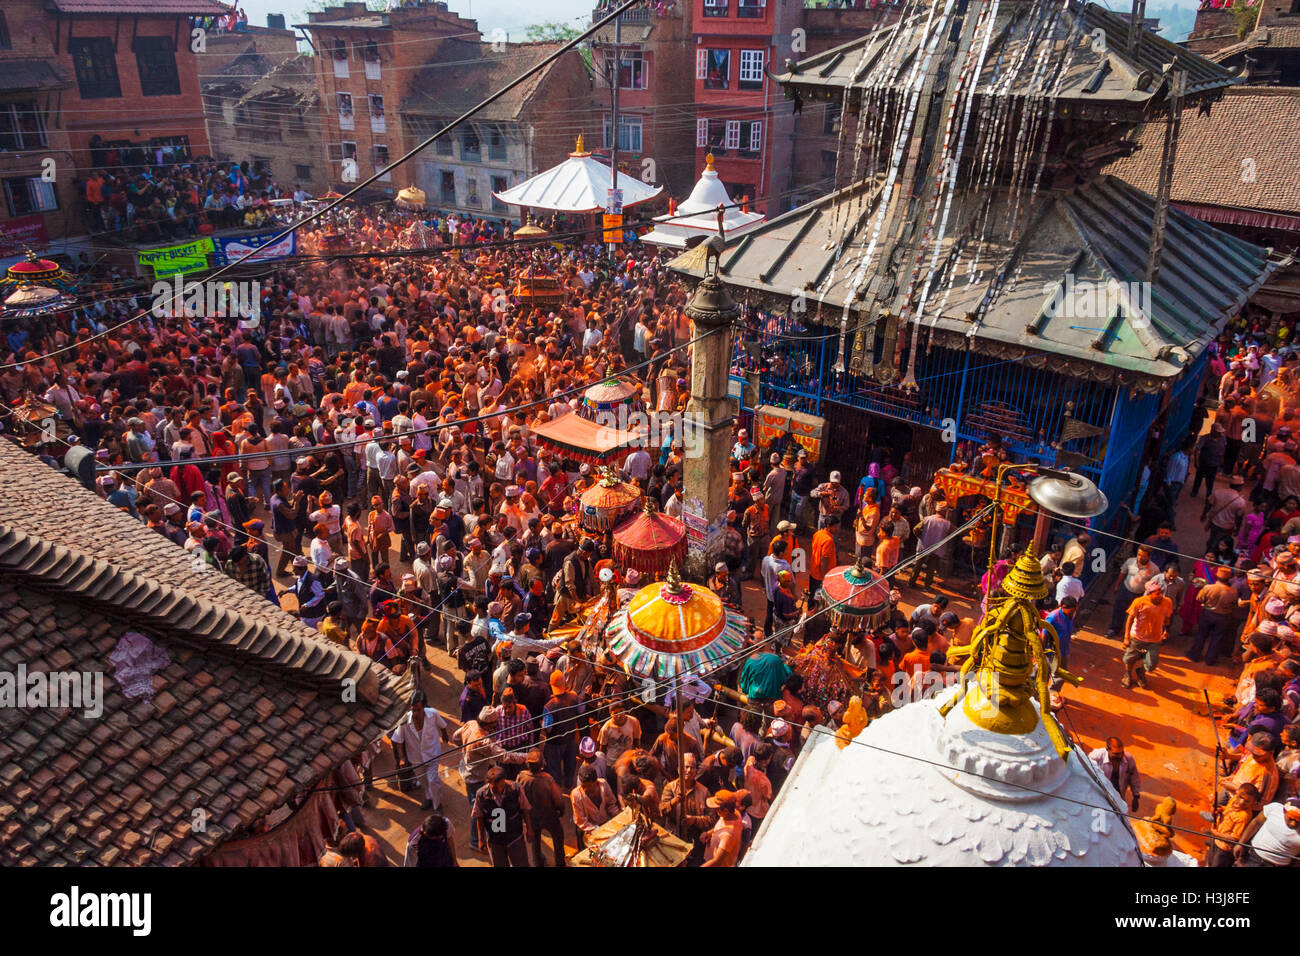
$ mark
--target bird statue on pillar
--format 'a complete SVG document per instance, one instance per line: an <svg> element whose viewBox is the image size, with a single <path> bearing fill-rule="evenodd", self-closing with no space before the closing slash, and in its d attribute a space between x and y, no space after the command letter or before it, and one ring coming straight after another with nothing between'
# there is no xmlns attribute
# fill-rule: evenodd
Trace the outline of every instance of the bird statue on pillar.
<svg viewBox="0 0 1300 956"><path fill-rule="evenodd" d="M709 238L705 244L706 250L704 268L705 275L717 275L720 271L720 257L725 248L725 235L724 220L725 208L723 204L719 203L716 210L718 229L717 234ZM710 270L709 265L711 260L714 264L714 268Z"/></svg>

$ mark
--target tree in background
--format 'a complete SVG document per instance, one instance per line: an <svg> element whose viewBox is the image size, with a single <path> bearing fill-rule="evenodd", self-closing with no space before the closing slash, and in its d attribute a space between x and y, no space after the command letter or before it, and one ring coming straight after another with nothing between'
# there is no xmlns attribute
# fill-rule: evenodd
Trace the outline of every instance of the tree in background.
<svg viewBox="0 0 1300 956"><path fill-rule="evenodd" d="M541 23L530 25L525 28L525 34L529 42L565 43L580 35L583 31L577 27L556 21L547 21ZM589 44L583 43L577 49L590 73L593 69L593 59Z"/></svg>

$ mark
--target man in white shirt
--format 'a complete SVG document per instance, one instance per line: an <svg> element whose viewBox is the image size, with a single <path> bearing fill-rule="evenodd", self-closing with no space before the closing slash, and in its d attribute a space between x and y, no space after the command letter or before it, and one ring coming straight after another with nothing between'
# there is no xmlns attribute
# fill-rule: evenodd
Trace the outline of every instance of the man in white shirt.
<svg viewBox="0 0 1300 956"><path fill-rule="evenodd" d="M640 479L643 483L648 482L653 463L650 454L643 448L638 448L628 456L625 462L626 474L630 480Z"/></svg>
<svg viewBox="0 0 1300 956"><path fill-rule="evenodd" d="M385 442L379 445L379 449L375 456L375 463L384 501L388 502L391 498L393 493L395 480L398 474L399 460L390 442Z"/></svg>
<svg viewBox="0 0 1300 956"><path fill-rule="evenodd" d="M1273 802L1266 805L1258 816L1248 825L1241 838L1241 842L1248 845L1242 852L1248 862L1256 865L1295 866L1300 859L1300 797L1290 797L1285 803Z"/></svg>
<svg viewBox="0 0 1300 956"><path fill-rule="evenodd" d="M1076 570L1073 562L1065 562L1061 565L1062 579L1057 585L1055 597L1058 604L1067 596L1072 597L1077 601L1082 601L1085 593L1084 587L1075 572Z"/></svg>
<svg viewBox="0 0 1300 956"><path fill-rule="evenodd" d="M448 726L445 720L434 708L426 707L424 693L418 692L412 696L410 711L389 735L398 767L414 768L418 779L423 778L425 800L421 806L422 811L441 807L441 778L439 760L443 745L449 742Z"/></svg>

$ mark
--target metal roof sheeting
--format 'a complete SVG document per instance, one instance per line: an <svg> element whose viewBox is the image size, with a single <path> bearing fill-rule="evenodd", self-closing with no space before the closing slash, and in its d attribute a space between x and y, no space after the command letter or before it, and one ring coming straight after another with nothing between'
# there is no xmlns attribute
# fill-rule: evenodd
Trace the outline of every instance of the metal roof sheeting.
<svg viewBox="0 0 1300 956"><path fill-rule="evenodd" d="M999 8L992 41L976 89L1005 95L1006 64L1022 57L1037 57L1043 42L1052 44L1051 62L1063 66L1057 98L1088 103L1141 106L1153 100L1163 100L1166 86L1161 80L1167 63L1187 72L1186 96L1242 82L1232 72L1145 29L1136 53L1125 48L1130 24L1125 16L1096 5L1071 3L1054 29L1043 38L1031 28L1033 4L1003 2ZM892 25L794 64L778 81L796 87L841 89L848 86L905 84L913 70L927 15L921 14L903 21L899 29L907 32L900 48L891 43L896 31ZM1054 69L1025 71L1010 93L1019 97L1042 91L1033 84L1052 83Z"/></svg>
<svg viewBox="0 0 1300 956"><path fill-rule="evenodd" d="M1155 200L1114 177L1103 177L1066 191L1040 190L1021 241L1013 241L1000 226L1006 216L1007 194L968 190L954 195L951 226L940 248L922 326L933 331L936 341L1002 356L1030 352L1101 379L1119 378L1144 388L1155 388L1193 360L1275 267L1264 249L1235 238L1171 207L1158 280L1149 290L1140 286L1145 270ZM728 244L721 258L724 281L783 300L803 292L810 312L823 324L837 325L868 242L877 184L866 180L758 226ZM702 275L701 258L694 249L671 262L674 271ZM979 244L974 239L986 201L989 229L973 275L969 272ZM1057 289L1085 296L1067 307L1050 305ZM869 296L852 304L856 324L872 301ZM1117 314L1093 314L1118 301Z"/></svg>

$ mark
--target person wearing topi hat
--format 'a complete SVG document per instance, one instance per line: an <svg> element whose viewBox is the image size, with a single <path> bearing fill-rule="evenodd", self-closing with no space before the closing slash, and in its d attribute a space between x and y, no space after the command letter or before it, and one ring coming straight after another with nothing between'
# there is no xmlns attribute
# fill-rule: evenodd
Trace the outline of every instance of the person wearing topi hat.
<svg viewBox="0 0 1300 956"><path fill-rule="evenodd" d="M762 485L771 513L774 518L782 513L782 507L784 500L789 474L782 464L780 455L774 452L769 457L769 470L763 478Z"/></svg>
<svg viewBox="0 0 1300 956"><path fill-rule="evenodd" d="M756 451L755 447L749 440L749 435L747 430L743 428L737 431L736 436L737 440L732 447L730 456L733 461L748 462L754 455Z"/></svg>
<svg viewBox="0 0 1300 956"><path fill-rule="evenodd" d="M720 561L715 564L713 573L708 582L708 587L724 601L738 607L741 603L741 596L739 580L730 573L729 567L725 561Z"/></svg>
<svg viewBox="0 0 1300 956"><path fill-rule="evenodd" d="M1157 667L1160 644L1167 638L1170 619L1173 613L1173 602L1163 594L1158 577L1153 577L1145 583L1143 595L1132 602L1126 619L1122 642L1123 652L1122 659L1127 671L1120 684L1128 689L1135 685L1147 688L1146 675Z"/></svg>
<svg viewBox="0 0 1300 956"><path fill-rule="evenodd" d="M1197 637L1188 653L1188 659L1198 663L1204 650L1206 664L1213 666L1216 662L1222 643L1231 640L1231 634L1234 630L1239 599L1236 588L1231 585L1232 573L1230 568L1220 565L1215 568L1214 581L1201 588L1195 600L1200 606L1197 625Z"/></svg>

